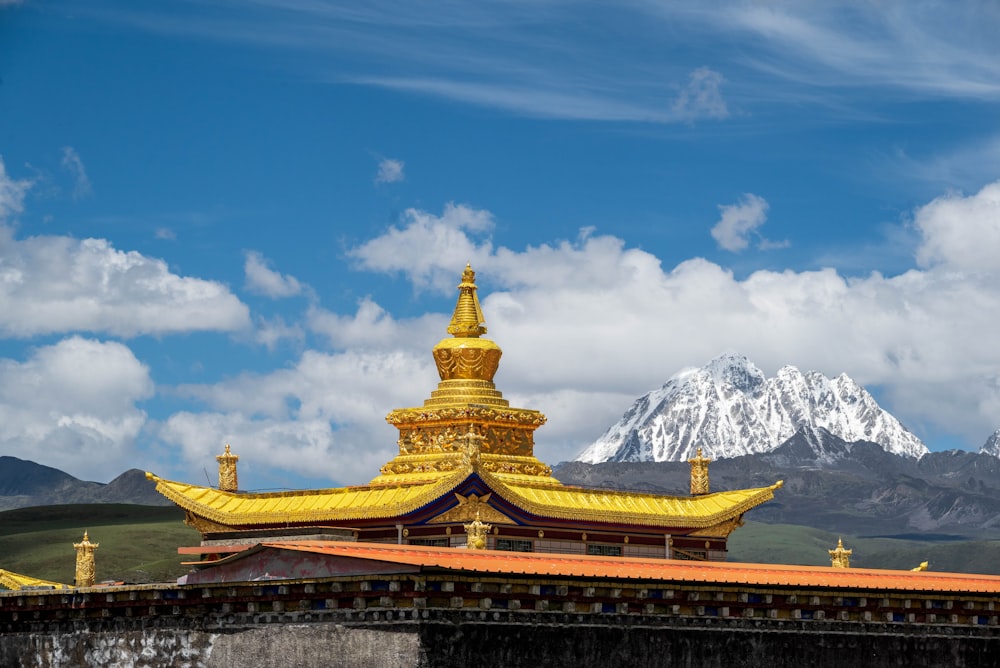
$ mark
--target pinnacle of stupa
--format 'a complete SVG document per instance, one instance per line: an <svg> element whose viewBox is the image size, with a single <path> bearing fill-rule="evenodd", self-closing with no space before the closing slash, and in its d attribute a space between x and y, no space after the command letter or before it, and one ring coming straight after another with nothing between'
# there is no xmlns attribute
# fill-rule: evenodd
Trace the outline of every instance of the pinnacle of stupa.
<svg viewBox="0 0 1000 668"><path fill-rule="evenodd" d="M475 402L501 406L509 405L502 399L491 382L498 368L502 351L496 343L482 336L487 330L478 297L474 270L467 264L458 288L459 295L447 332L453 336L442 340L433 348L433 355L442 384L438 391L445 391L443 395L430 399L432 406L439 403L436 399L445 397L462 402L463 397ZM441 387L447 382L449 387Z"/></svg>
<svg viewBox="0 0 1000 668"><path fill-rule="evenodd" d="M540 411L511 407L493 381L503 351L496 343L482 336L487 331L475 284L475 272L467 264L458 287L459 295L447 332L452 335L441 340L433 347L433 355L440 378L438 385L421 407L395 409L385 419L399 430L399 455L382 467L380 476L372 482L387 482L401 476L425 476L455 470L466 460L491 472L549 477L552 469L533 457L533 431L547 421Z"/></svg>

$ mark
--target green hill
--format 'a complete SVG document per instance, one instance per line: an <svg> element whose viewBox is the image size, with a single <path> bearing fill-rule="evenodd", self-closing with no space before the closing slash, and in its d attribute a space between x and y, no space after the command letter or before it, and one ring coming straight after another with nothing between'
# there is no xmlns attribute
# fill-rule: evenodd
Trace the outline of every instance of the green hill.
<svg viewBox="0 0 1000 668"><path fill-rule="evenodd" d="M78 504L24 508L0 513L0 568L38 578L72 584L75 571L75 551L72 544L81 540L84 530L88 531L90 540L101 545L96 552L96 568L98 581L111 580L139 583L173 580L186 572L177 551L178 546L199 544L199 533L183 523L183 513L179 508L115 504Z"/></svg>
<svg viewBox="0 0 1000 668"><path fill-rule="evenodd" d="M930 561L930 570L1000 575L1000 541L971 541L955 537L929 534L900 537L858 536L832 533L804 526L749 522L732 534L729 541L729 561L810 565L830 565L828 550L835 548L838 538L842 538L845 548L854 550L851 560L852 567L909 570L924 561Z"/></svg>

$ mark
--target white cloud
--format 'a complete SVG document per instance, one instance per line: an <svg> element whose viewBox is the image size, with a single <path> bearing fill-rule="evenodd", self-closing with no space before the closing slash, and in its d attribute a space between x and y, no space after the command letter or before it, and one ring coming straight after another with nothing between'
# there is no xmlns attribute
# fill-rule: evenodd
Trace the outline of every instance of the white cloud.
<svg viewBox="0 0 1000 668"><path fill-rule="evenodd" d="M466 205L449 203L440 217L417 209L408 209L403 216L404 226L390 228L385 234L354 249L350 253L364 269L405 273L420 287L433 287L446 290L455 280L453 268L489 255L491 248L489 240L476 244L466 233L484 233L492 231L494 224L493 216L488 211L474 209Z"/></svg>
<svg viewBox="0 0 1000 668"><path fill-rule="evenodd" d="M0 227L0 334L16 337L75 331L103 332L124 336L210 330L232 331L249 327L248 309L224 286L216 282L176 275L170 272L165 262L133 252L117 251L107 240L44 236L17 240L9 227Z"/></svg>
<svg viewBox="0 0 1000 668"><path fill-rule="evenodd" d="M766 222L768 203L763 198L751 193L745 193L738 204L730 205L720 205L721 217L711 230L711 234L721 248L734 252L745 250L749 244L749 235Z"/></svg>
<svg viewBox="0 0 1000 668"><path fill-rule="evenodd" d="M79 331L100 332L123 336L211 330L231 331L250 327L248 309L221 283L172 274L164 261L131 252L118 251L105 239L79 239L57 236L40 236L18 239L7 221L23 211L23 200L32 182L8 178L0 160L0 335L18 337Z"/></svg>
<svg viewBox="0 0 1000 668"><path fill-rule="evenodd" d="M23 211L24 198L33 183L29 180L16 180L8 175L2 157L0 157L0 224L19 214Z"/></svg>
<svg viewBox="0 0 1000 668"><path fill-rule="evenodd" d="M297 279L288 275L283 275L271 269L268 262L260 253L248 250L245 254L244 270L246 279L245 284L247 290L254 293L263 295L274 299L294 296L303 293L303 287Z"/></svg>
<svg viewBox="0 0 1000 668"><path fill-rule="evenodd" d="M289 325L280 317L268 318L260 318L257 323L254 336L255 340L270 350L274 350L281 341L291 341L300 343L304 340L305 334L301 327L295 324Z"/></svg>
<svg viewBox="0 0 1000 668"><path fill-rule="evenodd" d="M789 247L789 240L774 241L763 237L757 230L766 222L769 205L765 199L751 193L745 193L737 204L729 205L719 205L721 217L711 230L711 234L721 248L733 252L741 252L749 246L751 235L758 239L756 246L759 250L770 250Z"/></svg>
<svg viewBox="0 0 1000 668"><path fill-rule="evenodd" d="M420 405L437 383L429 350L420 359L408 353L386 349L377 352L326 354L308 350L294 367L264 375L248 374L212 386L183 386L176 391L201 400L210 408L210 413L180 413L170 417L161 428L159 437L172 446L179 446L192 471L201 469L229 441L243 464L259 466L258 472L273 466L308 476L321 476L344 483L355 483L375 476L380 465L397 453L395 432L383 419L392 408Z"/></svg>
<svg viewBox="0 0 1000 668"><path fill-rule="evenodd" d="M981 271L996 273L1000 264L1000 180L982 188L977 194L967 197L954 193L936 199L918 210L914 216L914 224L924 238L917 252L917 259L922 267L939 265L960 271Z"/></svg>
<svg viewBox="0 0 1000 668"><path fill-rule="evenodd" d="M679 119L694 120L700 118L722 119L729 117L729 112L720 90L724 79L721 74L706 67L701 67L691 72L688 84L680 93L673 106L673 111Z"/></svg>
<svg viewBox="0 0 1000 668"><path fill-rule="evenodd" d="M175 231L169 228L164 227L160 227L155 230L154 235L156 239L163 240L171 241L176 240L177 236Z"/></svg>
<svg viewBox="0 0 1000 668"><path fill-rule="evenodd" d="M153 385L148 368L123 344L72 337L52 345L36 348L25 362L0 358L0 449L5 453L59 468L89 479L106 480L117 475L134 460L132 446L146 419L146 414L135 405L153 394Z"/></svg>
<svg viewBox="0 0 1000 668"><path fill-rule="evenodd" d="M437 314L431 314L415 319L397 320L369 297L360 300L356 314L343 316L315 306L310 309L307 318L308 327L312 332L322 335L335 349L390 349L406 345L407 341L413 343L415 352L422 350L422 343L445 331L448 318Z"/></svg>
<svg viewBox="0 0 1000 668"><path fill-rule="evenodd" d="M70 173L74 180L73 199L79 199L90 195L93 193L91 184L82 160L77 152L73 147L68 146L63 148L63 154L61 162L62 167Z"/></svg>
<svg viewBox="0 0 1000 668"><path fill-rule="evenodd" d="M375 183L395 183L405 180L404 169L404 162L400 160L386 158L379 161L378 172L375 179Z"/></svg>

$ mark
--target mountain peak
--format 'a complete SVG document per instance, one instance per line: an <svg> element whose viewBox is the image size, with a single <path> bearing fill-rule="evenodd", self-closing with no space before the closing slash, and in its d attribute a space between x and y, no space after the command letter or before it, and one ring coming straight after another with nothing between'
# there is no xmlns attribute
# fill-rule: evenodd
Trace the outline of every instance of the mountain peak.
<svg viewBox="0 0 1000 668"><path fill-rule="evenodd" d="M734 353L724 353L711 360L701 369L712 378L716 385L728 384L739 391L751 392L767 380L764 373L745 356Z"/></svg>
<svg viewBox="0 0 1000 668"><path fill-rule="evenodd" d="M1000 428L997 431L993 433L982 447L980 451L982 453L1000 457Z"/></svg>
<svg viewBox="0 0 1000 668"><path fill-rule="evenodd" d="M606 461L684 461L700 446L707 456L718 459L774 450L799 430L821 430L846 441L870 441L893 453L919 459L927 450L923 443L880 406L871 395L845 373L831 379L817 371L803 372L791 365L784 366L770 379L744 355L726 353L713 359L703 367L678 373L660 388L638 399L619 421L578 457L579 461L594 463Z"/></svg>

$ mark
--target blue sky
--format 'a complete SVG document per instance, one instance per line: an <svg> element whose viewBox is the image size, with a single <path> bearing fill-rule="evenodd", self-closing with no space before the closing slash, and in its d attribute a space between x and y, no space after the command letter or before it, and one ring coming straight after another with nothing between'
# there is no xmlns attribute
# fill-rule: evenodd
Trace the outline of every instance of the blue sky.
<svg viewBox="0 0 1000 668"><path fill-rule="evenodd" d="M1000 261L1000 8L992 2L729 2L713 3L419 2L77 2L0 1L0 452L59 467L85 479L108 480L130 466L200 483L226 441L241 455L241 484L251 488L362 483L395 451L395 432L383 419L392 408L419 405L437 382L429 350L444 334L464 262L477 269L490 334L505 350L497 385L514 404L545 411L550 422L537 433L537 454L550 463L570 459L600 435L636 397L723 352L744 352L769 375L785 364L858 379L932 449L978 449L1000 425Z"/></svg>

